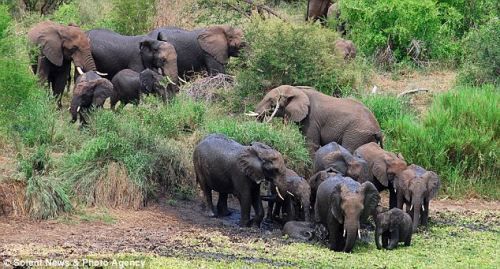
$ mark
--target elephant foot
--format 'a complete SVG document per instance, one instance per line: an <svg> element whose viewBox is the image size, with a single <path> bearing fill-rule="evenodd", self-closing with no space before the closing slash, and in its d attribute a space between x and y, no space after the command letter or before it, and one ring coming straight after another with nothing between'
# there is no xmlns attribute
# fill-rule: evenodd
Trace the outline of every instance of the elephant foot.
<svg viewBox="0 0 500 269"><path fill-rule="evenodd" d="M231 210L230 212L227 208L223 210L220 210L218 213L218 217L224 217L228 216L232 214Z"/></svg>
<svg viewBox="0 0 500 269"><path fill-rule="evenodd" d="M217 217L217 213L216 215L215 212L212 210L206 210L205 214L207 214L205 215L211 218Z"/></svg>

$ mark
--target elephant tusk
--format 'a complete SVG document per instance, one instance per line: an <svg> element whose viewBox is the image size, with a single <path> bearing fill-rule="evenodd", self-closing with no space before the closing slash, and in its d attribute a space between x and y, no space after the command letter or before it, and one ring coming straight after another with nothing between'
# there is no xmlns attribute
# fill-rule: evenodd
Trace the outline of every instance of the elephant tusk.
<svg viewBox="0 0 500 269"><path fill-rule="evenodd" d="M270 117L266 122L269 123L273 118L277 112L279 108L279 100L278 98L276 105L276 106L273 112Z"/></svg>
<svg viewBox="0 0 500 269"><path fill-rule="evenodd" d="M83 75L84 73L81 67L77 66L76 69L80 75Z"/></svg>
<svg viewBox="0 0 500 269"><path fill-rule="evenodd" d="M293 197L295 197L291 192L287 191L287 193Z"/></svg>
<svg viewBox="0 0 500 269"><path fill-rule="evenodd" d="M107 73L102 73L98 71L95 71L98 75L102 76L106 76L109 74Z"/></svg>
<svg viewBox="0 0 500 269"><path fill-rule="evenodd" d="M346 237L346 230L344 229L343 233L343 237Z"/></svg>
<svg viewBox="0 0 500 269"><path fill-rule="evenodd" d="M163 75L162 69L160 68L158 68L158 73L161 75Z"/></svg>
<svg viewBox="0 0 500 269"><path fill-rule="evenodd" d="M80 110L80 106L77 107L77 112L81 111Z"/></svg>
<svg viewBox="0 0 500 269"><path fill-rule="evenodd" d="M413 208L413 205L410 206L410 212Z"/></svg>
<svg viewBox="0 0 500 269"><path fill-rule="evenodd" d="M68 106L68 111L72 110L71 109L71 105L69 108Z"/></svg>
<svg viewBox="0 0 500 269"><path fill-rule="evenodd" d="M251 111L247 113L244 114L247 116L255 117L259 115L258 113Z"/></svg>
<svg viewBox="0 0 500 269"><path fill-rule="evenodd" d="M422 211L425 211L424 205L422 205Z"/></svg>
<svg viewBox="0 0 500 269"><path fill-rule="evenodd" d="M360 230L356 231L358 232L358 238L361 239L361 235Z"/></svg>
<svg viewBox="0 0 500 269"><path fill-rule="evenodd" d="M180 77L178 77L179 81L181 81L182 83L186 83L188 82L184 80Z"/></svg>
<svg viewBox="0 0 500 269"><path fill-rule="evenodd" d="M284 199L280 192L278 187L276 185L275 189L276 188L277 193L281 200L285 200Z"/></svg>
<svg viewBox="0 0 500 269"><path fill-rule="evenodd" d="M394 190L395 194L397 194L397 191L395 187Z"/></svg>
<svg viewBox="0 0 500 269"><path fill-rule="evenodd" d="M175 84L171 79L169 76L166 76L167 79L170 84Z"/></svg>

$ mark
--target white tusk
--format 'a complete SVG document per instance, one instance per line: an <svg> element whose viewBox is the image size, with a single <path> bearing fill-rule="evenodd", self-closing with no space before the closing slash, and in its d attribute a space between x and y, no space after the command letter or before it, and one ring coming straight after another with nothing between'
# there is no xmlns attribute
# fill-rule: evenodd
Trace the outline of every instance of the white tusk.
<svg viewBox="0 0 500 269"><path fill-rule="evenodd" d="M68 111L70 111L71 107L72 106L68 107Z"/></svg>
<svg viewBox="0 0 500 269"><path fill-rule="evenodd" d="M258 113L251 111L247 113L244 114L247 116L255 117L259 115Z"/></svg>
<svg viewBox="0 0 500 269"><path fill-rule="evenodd" d="M359 229L358 232L358 238L361 239L361 234Z"/></svg>
<svg viewBox="0 0 500 269"><path fill-rule="evenodd" d="M273 118L277 112L279 107L279 100L278 98L276 105L276 106L273 112L270 117L266 122L269 123Z"/></svg>
<svg viewBox="0 0 500 269"><path fill-rule="evenodd" d="M422 211L425 211L424 205L422 205Z"/></svg>
<svg viewBox="0 0 500 269"><path fill-rule="evenodd" d="M175 84L170 78L169 76L166 76L167 79L170 84Z"/></svg>
<svg viewBox="0 0 500 269"><path fill-rule="evenodd" d="M287 193L293 197L295 196L291 193L292 192L287 191Z"/></svg>
<svg viewBox="0 0 500 269"><path fill-rule="evenodd" d="M109 74L107 73L102 73L98 71L95 71L98 75L102 76L106 76Z"/></svg>
<svg viewBox="0 0 500 269"><path fill-rule="evenodd" d="M410 206L410 212L413 208L413 205Z"/></svg>
<svg viewBox="0 0 500 269"><path fill-rule="evenodd" d="M182 83L186 83L188 82L182 79L183 78L178 77L178 78Z"/></svg>
<svg viewBox="0 0 500 269"><path fill-rule="evenodd" d="M395 187L394 189L395 195L397 192L396 188Z"/></svg>
<svg viewBox="0 0 500 269"><path fill-rule="evenodd" d="M77 112L81 111L80 110L80 106L77 107Z"/></svg>
<svg viewBox="0 0 500 269"><path fill-rule="evenodd" d="M343 237L346 237L346 230L344 229L343 233Z"/></svg>
<svg viewBox="0 0 500 269"><path fill-rule="evenodd" d="M276 185L275 189L276 188L277 193L280 198L280 199L284 200L284 199L280 192L278 187Z"/></svg>
<svg viewBox="0 0 500 269"><path fill-rule="evenodd" d="M81 67L77 66L76 69L80 75L83 75L84 73Z"/></svg>

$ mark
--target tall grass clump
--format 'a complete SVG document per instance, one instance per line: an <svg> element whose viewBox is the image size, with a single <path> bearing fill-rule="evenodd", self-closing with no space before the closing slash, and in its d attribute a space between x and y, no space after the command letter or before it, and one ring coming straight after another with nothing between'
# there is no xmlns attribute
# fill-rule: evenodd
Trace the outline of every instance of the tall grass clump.
<svg viewBox="0 0 500 269"><path fill-rule="evenodd" d="M275 19L262 20L256 17L245 27L245 37L249 45L249 49L244 52L240 61L241 70L237 75L237 90L240 96L253 98L252 102L260 98L265 94L265 90L284 84L311 86L329 95L336 94L347 94L357 87L363 77L364 73L359 67L357 62L346 63L335 54L334 47L335 41L338 37L337 33L333 31L314 24L294 24Z"/></svg>
<svg viewBox="0 0 500 269"><path fill-rule="evenodd" d="M498 183L500 176L500 164L498 160L500 149L499 135L500 131L500 110L498 106L500 99L497 88L490 86L484 86L480 88L461 87L437 96L421 122L411 121L405 119L390 121L393 129L389 137L392 141L392 149L401 152L410 163L415 163L437 172L441 177L445 193L454 196L473 195L495 199L499 199L500 189Z"/></svg>
<svg viewBox="0 0 500 269"><path fill-rule="evenodd" d="M113 6L111 14L111 22L113 25L115 30L120 33L126 35L135 35L144 34L151 30L153 23L153 19L155 12L155 0L144 0L140 1L134 0L112 0Z"/></svg>

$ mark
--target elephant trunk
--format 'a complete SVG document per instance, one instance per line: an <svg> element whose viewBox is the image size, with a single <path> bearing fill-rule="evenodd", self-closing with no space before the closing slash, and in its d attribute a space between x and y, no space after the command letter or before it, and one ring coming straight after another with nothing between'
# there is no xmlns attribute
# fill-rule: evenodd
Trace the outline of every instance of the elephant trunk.
<svg viewBox="0 0 500 269"><path fill-rule="evenodd" d="M95 62L92 56L90 51L84 53L84 63L83 68L85 72L91 71L95 71L97 70L96 67Z"/></svg>
<svg viewBox="0 0 500 269"><path fill-rule="evenodd" d="M344 252L351 252L353 248L358 236L359 226L359 222L355 222L350 224L349 222L345 222L344 224L344 228L347 227L345 230L346 237L345 241Z"/></svg>
<svg viewBox="0 0 500 269"><path fill-rule="evenodd" d="M375 240L377 249L381 249L383 244L382 243L382 232L377 229L376 228L375 236Z"/></svg>
<svg viewBox="0 0 500 269"><path fill-rule="evenodd" d="M81 103L78 96L74 96L76 97L73 97L70 108L70 112L72 116L72 120L71 121L72 123L76 122L78 118L78 114L80 109L80 103Z"/></svg>
<svg viewBox="0 0 500 269"><path fill-rule="evenodd" d="M422 204L420 200L414 200L412 201L413 213L413 225L412 227L414 234L417 230L418 226L420 222L420 217Z"/></svg>

